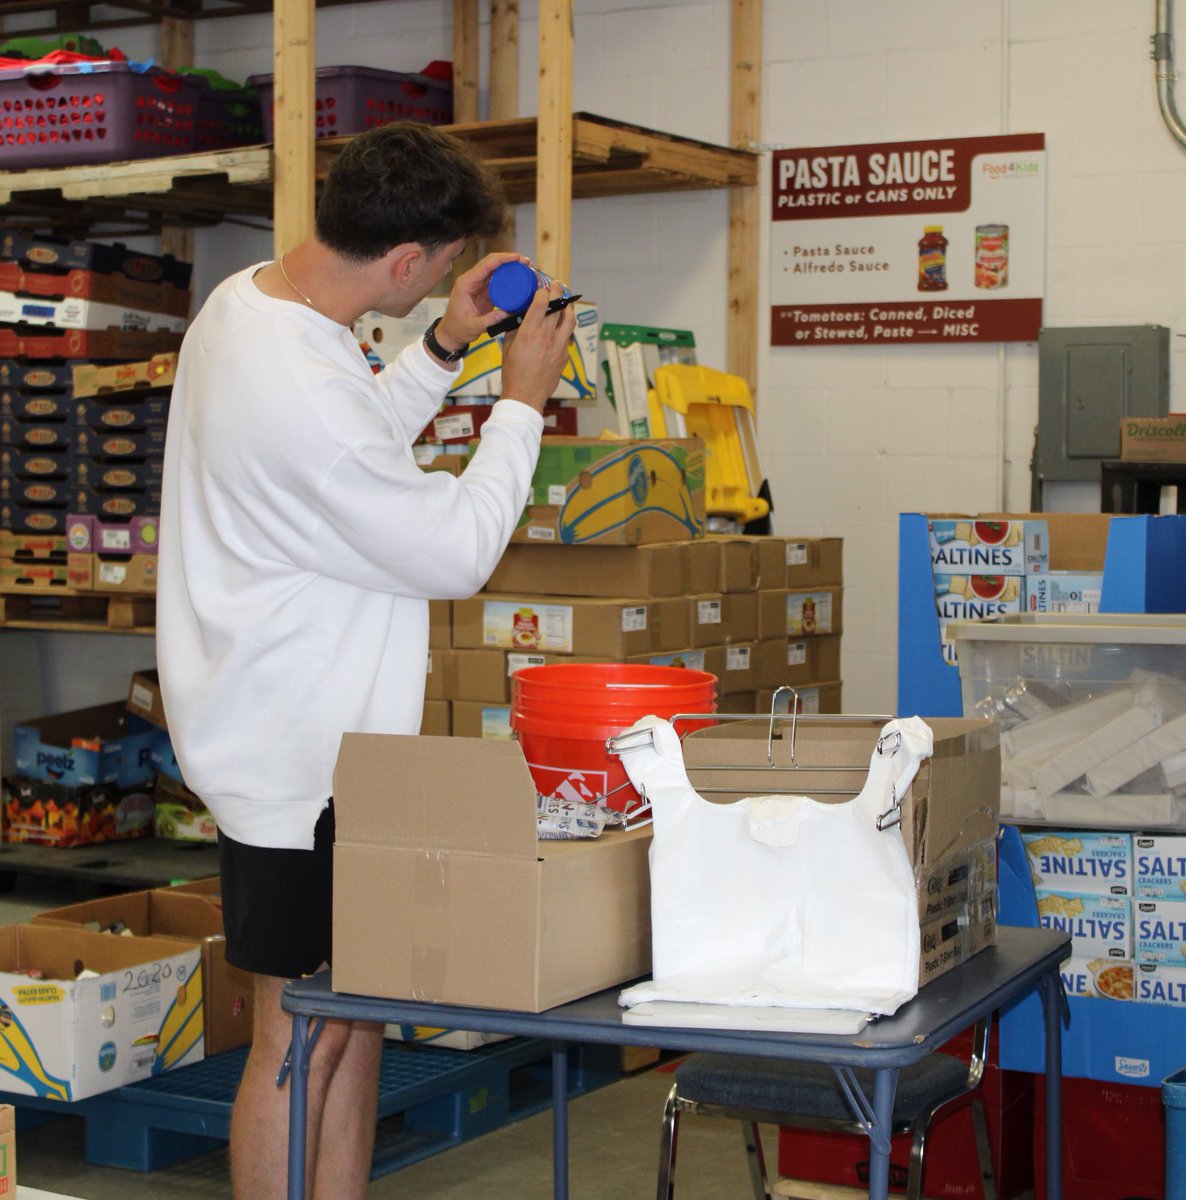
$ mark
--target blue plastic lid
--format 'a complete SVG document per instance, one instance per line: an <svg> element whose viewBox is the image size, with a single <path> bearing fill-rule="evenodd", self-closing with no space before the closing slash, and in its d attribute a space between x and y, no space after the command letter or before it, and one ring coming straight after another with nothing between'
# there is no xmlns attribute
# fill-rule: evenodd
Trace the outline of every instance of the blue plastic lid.
<svg viewBox="0 0 1186 1200"><path fill-rule="evenodd" d="M497 267L490 277L487 287L488 297L494 306L509 313L523 312L528 308L540 282L538 275L532 267L520 262L507 262Z"/></svg>

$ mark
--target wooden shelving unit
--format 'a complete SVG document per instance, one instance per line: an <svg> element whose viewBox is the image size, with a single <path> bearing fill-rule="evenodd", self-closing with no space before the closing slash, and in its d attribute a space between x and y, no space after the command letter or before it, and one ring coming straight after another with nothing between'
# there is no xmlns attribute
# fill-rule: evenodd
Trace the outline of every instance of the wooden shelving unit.
<svg viewBox="0 0 1186 1200"><path fill-rule="evenodd" d="M271 219L274 196L273 147L265 145L122 163L38 169L0 173L0 203L5 206L5 222L23 218L42 227L49 223L74 228L117 219L147 227L212 225L233 217ZM579 112L573 116L572 197L580 198L753 186L757 181L757 158L751 153L682 138ZM538 170L536 118L518 118L493 122L451 125L446 128L470 144L501 178L512 203L533 200ZM348 138L320 139L315 146L315 174L320 181Z"/></svg>

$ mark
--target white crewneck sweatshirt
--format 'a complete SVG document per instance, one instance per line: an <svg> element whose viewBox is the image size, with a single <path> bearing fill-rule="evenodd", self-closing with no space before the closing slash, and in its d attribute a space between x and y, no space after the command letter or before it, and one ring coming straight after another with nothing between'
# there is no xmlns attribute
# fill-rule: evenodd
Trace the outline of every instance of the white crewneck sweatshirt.
<svg viewBox="0 0 1186 1200"><path fill-rule="evenodd" d="M479 591L495 567L526 504L543 426L541 415L517 400L500 399L481 431L481 442L462 477L418 469L411 444L438 409L454 377L417 342L378 375L373 374L350 330L307 307L267 297L252 282L261 263L229 278L214 291L185 336L173 390L165 455L157 610L158 664L170 733L183 776L229 836L246 844L311 849L315 823L329 796L340 738L347 731L417 734L421 722L428 648L428 598L464 598Z"/></svg>

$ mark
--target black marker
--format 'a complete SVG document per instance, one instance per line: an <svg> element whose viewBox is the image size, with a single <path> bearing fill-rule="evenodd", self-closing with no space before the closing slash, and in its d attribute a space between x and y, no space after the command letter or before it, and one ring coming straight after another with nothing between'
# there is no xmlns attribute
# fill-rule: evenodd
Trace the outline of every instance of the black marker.
<svg viewBox="0 0 1186 1200"><path fill-rule="evenodd" d="M512 314L490 326L486 328L486 333L492 337L514 330L520 325L527 312ZM547 306L546 312L550 314L559 311L581 299L581 294L575 294L550 301Z"/></svg>

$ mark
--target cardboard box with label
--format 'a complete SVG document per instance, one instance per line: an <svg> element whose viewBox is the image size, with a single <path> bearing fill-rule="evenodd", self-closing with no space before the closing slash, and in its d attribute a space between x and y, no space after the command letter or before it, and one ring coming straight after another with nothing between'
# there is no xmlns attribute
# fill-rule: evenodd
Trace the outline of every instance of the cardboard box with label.
<svg viewBox="0 0 1186 1200"><path fill-rule="evenodd" d="M48 925L0 926L0 1038L6 1052L0 1056L0 1087L6 1092L64 1101L78 1101L203 1059L205 1052L201 950L193 943L163 938L121 938L77 928ZM79 963L96 975L76 979Z"/></svg>
<svg viewBox="0 0 1186 1200"><path fill-rule="evenodd" d="M203 1001L201 1010L207 1054L216 1054L251 1042L253 1013L253 976L226 962L224 929L220 899L216 896L172 888L131 892L47 910L31 918L35 926L97 927L102 931L120 923L132 932L130 940L163 937L195 944L201 954Z"/></svg>
<svg viewBox="0 0 1186 1200"><path fill-rule="evenodd" d="M590 544L564 546L541 543L512 543L505 551L486 586L488 592L550 594L560 592L566 595L610 598L624 596L651 598L681 596L700 589L689 587L688 558L703 543L687 541L636 545L612 545ZM706 586L705 591L717 590Z"/></svg>
<svg viewBox="0 0 1186 1200"><path fill-rule="evenodd" d="M517 742L346 733L335 770L334 989L346 992L536 1012L645 975L650 967L649 879L647 861L650 829L609 833L593 841L537 841L535 787Z"/></svg>
<svg viewBox="0 0 1186 1200"><path fill-rule="evenodd" d="M842 633L842 587L833 587L809 591L762 590L759 594L759 640L771 640Z"/></svg>
<svg viewBox="0 0 1186 1200"><path fill-rule="evenodd" d="M0 1197L15 1197L17 1190L17 1170L15 1128L15 1107L9 1104L2 1104L0 1108Z"/></svg>
<svg viewBox="0 0 1186 1200"><path fill-rule="evenodd" d="M705 472L704 443L698 439L631 441L624 440L544 437L527 507L511 540L515 542L630 544L681 540L703 536L705 526Z"/></svg>
<svg viewBox="0 0 1186 1200"><path fill-rule="evenodd" d="M727 644L737 641L746 642L753 641L758 627L758 592L752 591L693 596L688 598L690 646L697 648Z"/></svg>
<svg viewBox="0 0 1186 1200"><path fill-rule="evenodd" d="M453 603L452 641L455 648L491 648L524 652L601 656L617 659L684 648L689 642L689 613L687 601L682 598L642 601L597 598L519 595L512 596L486 594Z"/></svg>
<svg viewBox="0 0 1186 1200"><path fill-rule="evenodd" d="M816 682L840 679L841 672L841 638L839 634L817 636L806 636L758 642L756 651L757 667L757 687L764 689L773 689L783 686L798 686Z"/></svg>
<svg viewBox="0 0 1186 1200"><path fill-rule="evenodd" d="M1163 418L1145 417L1131 417L1122 419L1120 423L1120 456L1122 461L1182 463L1186 461L1186 414L1172 414Z"/></svg>

